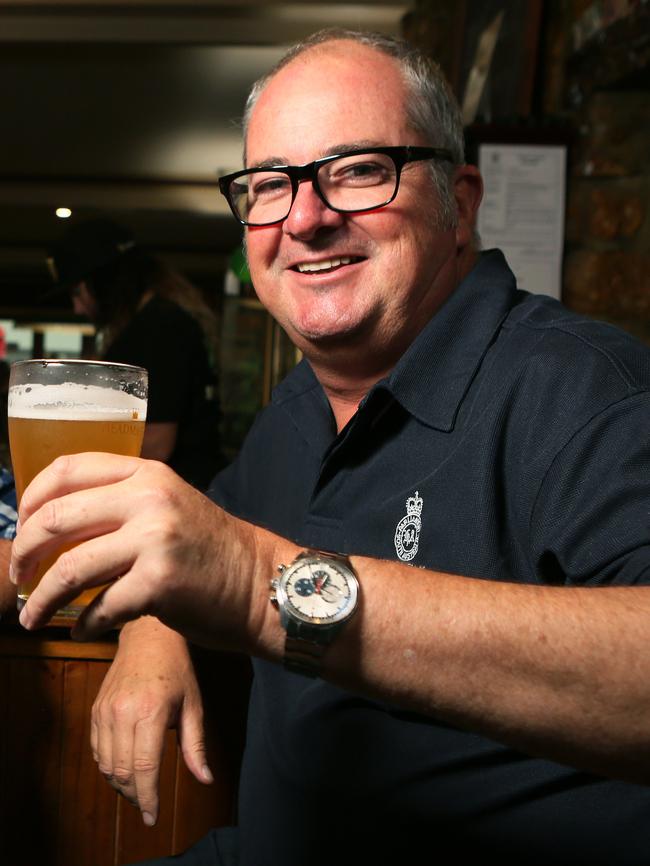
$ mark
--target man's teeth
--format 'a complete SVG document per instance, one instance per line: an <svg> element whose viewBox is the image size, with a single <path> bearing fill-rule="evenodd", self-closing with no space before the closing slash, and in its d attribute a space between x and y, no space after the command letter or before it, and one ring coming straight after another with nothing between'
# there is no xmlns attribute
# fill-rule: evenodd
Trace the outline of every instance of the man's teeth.
<svg viewBox="0 0 650 866"><path fill-rule="evenodd" d="M341 265L345 265L350 264L357 259L353 257L342 257L338 258L334 258L317 262L311 262L301 263L297 265L298 272L305 273L314 272L332 269Z"/></svg>

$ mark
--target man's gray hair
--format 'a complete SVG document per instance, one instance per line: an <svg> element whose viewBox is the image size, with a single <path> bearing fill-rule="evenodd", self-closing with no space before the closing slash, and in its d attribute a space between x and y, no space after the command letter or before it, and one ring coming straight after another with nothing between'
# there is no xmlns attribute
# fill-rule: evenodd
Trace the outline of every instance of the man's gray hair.
<svg viewBox="0 0 650 866"><path fill-rule="evenodd" d="M444 75L437 63L406 41L378 33L358 31L339 28L326 28L315 33L292 47L269 72L255 82L248 96L243 117L243 131L245 140L253 109L262 91L275 75L302 53L331 41L348 40L373 48L396 59L400 66L409 95L405 108L408 123L430 146L447 149L452 153L453 164L435 161L431 162L431 171L441 206L441 223L445 228L456 224L456 208L451 182L455 166L465 162L463 127L459 106Z"/></svg>

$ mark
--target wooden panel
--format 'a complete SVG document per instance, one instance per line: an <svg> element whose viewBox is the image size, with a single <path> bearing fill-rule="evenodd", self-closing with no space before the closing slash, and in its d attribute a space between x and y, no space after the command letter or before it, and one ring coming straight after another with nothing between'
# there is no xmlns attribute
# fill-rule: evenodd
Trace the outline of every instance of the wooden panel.
<svg viewBox="0 0 650 866"><path fill-rule="evenodd" d="M113 644L88 644L69 641L51 641L45 640L29 641L18 639L4 639L0 645L0 656L48 658L74 658L90 660L102 660L111 661L115 654L116 648Z"/></svg>
<svg viewBox="0 0 650 866"><path fill-rule="evenodd" d="M160 776L160 806L157 824L153 827L146 827L142 820L140 811L122 797L118 801L118 828L116 846L116 864L131 863L142 859L169 855L172 851L172 845L174 810L174 796L176 772L176 732L171 730L167 732Z"/></svg>
<svg viewBox="0 0 650 866"><path fill-rule="evenodd" d="M64 667L64 693L63 706L61 780L58 816L58 838L57 863L61 866L113 866L114 858L117 794L99 773L90 749L90 714L92 705L108 667L108 662L66 661Z"/></svg>
<svg viewBox="0 0 650 866"><path fill-rule="evenodd" d="M4 857L2 862L12 866L56 866L57 834L57 805L59 801L60 755L64 663L60 661L28 659L17 659L10 662L8 688L6 694L6 730L7 744L5 770L2 785L10 791L0 818L0 837L3 841Z"/></svg>
<svg viewBox="0 0 650 866"><path fill-rule="evenodd" d="M96 659L110 660L115 656L117 636L112 632L104 640L85 643L69 640L69 628L46 628L34 633L27 632L17 625L7 624L3 621L0 636L0 656L21 657L34 657Z"/></svg>
<svg viewBox="0 0 650 866"><path fill-rule="evenodd" d="M217 759L214 749L208 749L208 762L215 778L214 784L207 786L199 783L186 767L181 750L177 748L176 786L174 808L174 830L172 842L173 853L183 852L214 827L231 824L233 819L233 799L236 788L230 772L223 773L224 762Z"/></svg>
<svg viewBox="0 0 650 866"><path fill-rule="evenodd" d="M203 694L206 742L209 765L214 777L213 785L206 786L196 781L187 769L179 748L177 777L173 850L177 853L185 850L203 836L212 828L236 823L236 800L241 759L244 745L247 708L251 677L250 659L240 655L205 651L195 648L193 655L195 668Z"/></svg>
<svg viewBox="0 0 650 866"><path fill-rule="evenodd" d="M10 799L14 796L11 787L11 781L8 774L8 753L10 733L6 719L8 706L11 699L9 688L10 665L11 661L0 657L0 693L3 697L3 720L0 724L0 863L10 863L7 847L6 820L4 816L7 814Z"/></svg>

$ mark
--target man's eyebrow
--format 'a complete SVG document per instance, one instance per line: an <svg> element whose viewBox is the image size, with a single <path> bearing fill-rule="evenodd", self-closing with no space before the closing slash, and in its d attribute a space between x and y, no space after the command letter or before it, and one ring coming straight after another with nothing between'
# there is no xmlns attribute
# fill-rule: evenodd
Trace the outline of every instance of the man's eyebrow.
<svg viewBox="0 0 650 866"><path fill-rule="evenodd" d="M382 143L375 140L365 139L367 140L358 140L351 142L344 142L327 149L323 155L325 156L352 151L356 151L363 150L367 148L373 148L382 146Z"/></svg>
<svg viewBox="0 0 650 866"><path fill-rule="evenodd" d="M381 146L381 143L374 140L356 140L358 141L340 143L327 148L321 153L320 157L325 157L341 153L352 151L357 151ZM271 168L290 164L285 157L277 156L271 156L248 167L251 168Z"/></svg>
<svg viewBox="0 0 650 866"><path fill-rule="evenodd" d="M281 166L287 164L287 160L281 157L273 156L249 166L249 168L267 168Z"/></svg>

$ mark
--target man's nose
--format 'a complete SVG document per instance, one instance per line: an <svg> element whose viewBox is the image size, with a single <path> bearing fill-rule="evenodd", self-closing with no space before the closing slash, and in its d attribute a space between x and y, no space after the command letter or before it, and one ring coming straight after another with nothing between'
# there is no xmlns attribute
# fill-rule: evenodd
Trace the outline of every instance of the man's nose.
<svg viewBox="0 0 650 866"><path fill-rule="evenodd" d="M316 191L311 181L305 180L299 184L297 193L290 212L282 226L283 232L307 241L323 229L330 229L339 227L344 222L344 215L332 210L325 204Z"/></svg>

